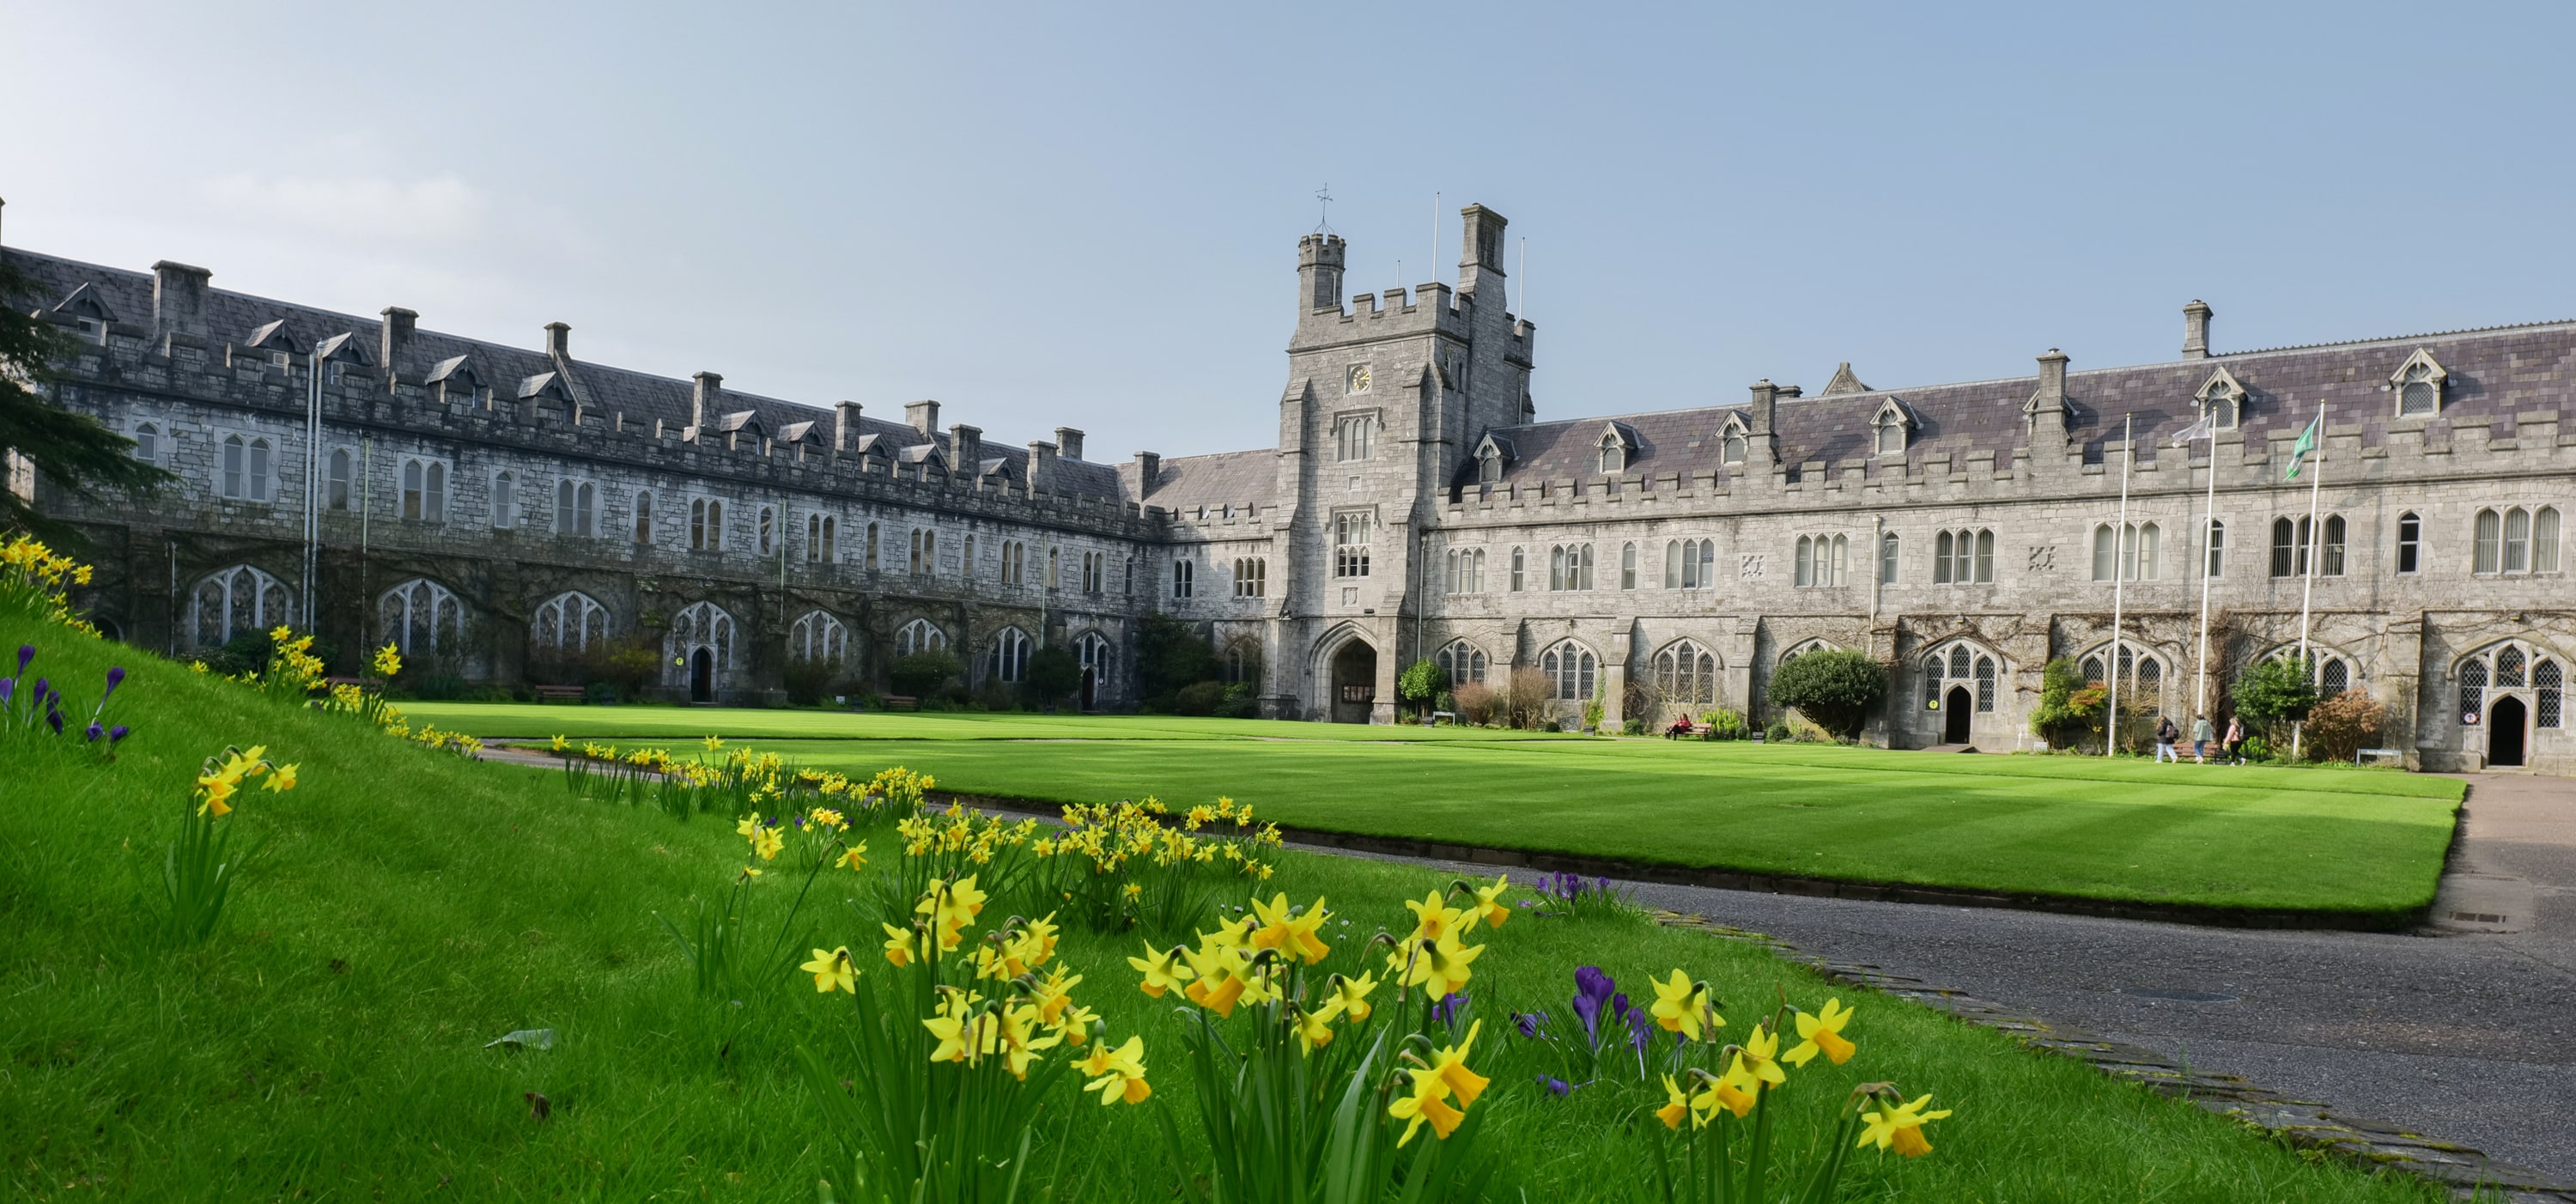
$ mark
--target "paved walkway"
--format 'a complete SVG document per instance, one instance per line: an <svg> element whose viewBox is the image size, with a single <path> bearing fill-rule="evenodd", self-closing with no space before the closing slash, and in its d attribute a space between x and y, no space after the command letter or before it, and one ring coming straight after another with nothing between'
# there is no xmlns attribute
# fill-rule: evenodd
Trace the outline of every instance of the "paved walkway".
<svg viewBox="0 0 2576 1204"><path fill-rule="evenodd" d="M2440 926L2415 935L2242 931L2029 913L1793 897L1646 884L1636 887L1640 901L1780 937L1814 954L1918 977L2153 1050L2199 1070L2239 1075L2271 1089L2482 1149L2496 1159L2576 1180L2576 1149L2564 1121L2576 1112L2576 780L2478 774L2470 778L2465 837L2436 908Z"/></svg>

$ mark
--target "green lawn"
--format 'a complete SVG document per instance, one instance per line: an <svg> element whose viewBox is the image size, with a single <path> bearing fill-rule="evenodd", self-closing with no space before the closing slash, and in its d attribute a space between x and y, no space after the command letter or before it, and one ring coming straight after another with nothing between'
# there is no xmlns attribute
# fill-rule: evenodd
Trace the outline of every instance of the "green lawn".
<svg viewBox="0 0 2576 1204"><path fill-rule="evenodd" d="M2304 908L2394 915L2424 905L2435 890L2463 786L2457 779L2379 772L1917 753L1823 746L1587 739L1464 730L1190 719L971 715L846 715L785 711L414 704L412 711L443 726L487 734L669 739L710 734L767 742L801 762L859 773L895 763L929 768L947 789L1058 802L1101 802L1150 794L1181 803L1235 796L1281 823L1327 830L1851 880L2242 908Z"/></svg>
<svg viewBox="0 0 2576 1204"><path fill-rule="evenodd" d="M744 854L726 816L673 817L571 798L553 773L457 759L25 619L0 616L0 646L39 643L39 665L83 713L107 664L133 668L110 716L136 732L112 764L48 737L0 734L0 1194L26 1200L810 1200L818 1177L847 1184L845 1158L789 1059L796 1044L826 1048L847 1012L800 981L738 1002L695 997L684 961L654 919L720 893ZM1799 1071L1783 1101L1783 1147L1803 1159L1823 1114L1862 1078L1887 1078L1956 1110L1922 1160L1855 1159L1855 1198L1930 1201L2418 1202L2442 1198L2426 1186L2303 1157L2224 1120L1903 1002L1860 994L1854 1062ZM1470 990L1488 1023L1477 1061L1495 1079L1481 1148L1499 1161L1496 1200L1641 1199L1639 1123L1661 1090L1605 1084L1558 1101L1534 1087L1535 1054L1502 1023L1510 1009L1562 1008L1575 965L1601 964L1642 996L1642 976L1679 966L1713 981L1739 1031L1782 990L1813 1008L1830 988L1747 945L1618 919L1563 921L1524 915L1492 934ZM268 841L221 934L202 948L172 951L150 941L138 906L198 760L229 742L262 743L303 770L292 794L249 793L229 822ZM1061 1085L1066 1098L1039 1122L1040 1191L1080 1176L1084 1200L1175 1199L1173 1167L1142 1112L1105 1111ZM1189 1116L1172 1010L1139 994L1122 959L1135 941L1074 930L1059 953L1113 1033L1143 1035L1159 1101ZM1305 899L1324 892L1356 925L1335 956L1357 957L1360 933L1411 922L1396 902L1437 882L1407 866L1289 854L1273 886ZM874 948L875 924L835 903L818 914L820 943ZM515 1055L483 1047L499 1033L540 1025L562 1035L556 1049ZM888 746L935 774L982 746L949 742ZM992 752L1039 761L1095 755L1089 746L991 744ZM1266 767L1234 760L1232 794L1257 796ZM776 892L753 905L756 923L784 905ZM532 1116L528 1092L550 1100L547 1118Z"/></svg>

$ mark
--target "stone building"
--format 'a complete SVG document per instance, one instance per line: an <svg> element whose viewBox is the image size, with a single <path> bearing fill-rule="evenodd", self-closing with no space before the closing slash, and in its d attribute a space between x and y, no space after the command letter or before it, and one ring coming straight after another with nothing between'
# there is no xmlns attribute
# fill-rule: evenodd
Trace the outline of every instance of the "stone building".
<svg viewBox="0 0 2576 1204"><path fill-rule="evenodd" d="M1401 665L1430 656L1463 682L1535 669L1568 711L1597 698L1611 719L1725 705L1758 713L1770 671L1813 646L1858 648L1895 667L1875 743L2025 748L2044 664L2062 656L2120 687L2124 710L2189 718L2248 666L2299 646L2303 596L2322 687L2366 690L2390 709L2388 742L2421 767L2576 770L2563 696L2576 627L2563 568L2563 516L2576 499L2576 322L2236 352L2213 349L2209 306L2188 304L2177 361L2080 372L2053 349L2022 376L1914 388L1872 389L1845 363L1817 392L1759 381L1742 404L1537 422L1531 389L1536 329L1503 305L1503 217L1469 206L1458 282L1343 298L1344 240L1304 237L1275 448L1095 465L1076 430L1006 446L915 401L899 421L729 391L713 372L677 381L574 360L561 324L534 351L436 334L397 307L372 320L213 290L205 270L166 262L143 274L7 250L47 290L41 313L82 338L59 398L124 432L186 483L138 512L51 503L92 531L104 562L93 604L125 639L180 651L309 608L327 635L454 648L469 676L524 681L592 639L652 648L672 697L762 697L798 659L841 658L864 678L901 653L934 644L960 651L977 681L1016 681L1033 646L1068 641L1087 667L1086 706L1132 705L1136 622L1157 610L1196 624L1278 717L1388 722ZM2291 446L2323 408L2322 454L2292 481ZM315 538L305 538L306 482L318 489Z"/></svg>

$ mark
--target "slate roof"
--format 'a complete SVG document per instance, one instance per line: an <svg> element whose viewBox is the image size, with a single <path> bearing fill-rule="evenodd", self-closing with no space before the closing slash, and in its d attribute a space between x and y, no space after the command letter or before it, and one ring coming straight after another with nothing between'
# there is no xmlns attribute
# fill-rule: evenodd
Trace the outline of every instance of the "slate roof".
<svg viewBox="0 0 2576 1204"><path fill-rule="evenodd" d="M355 316L226 290L208 289L203 315L210 338L248 346L259 331L276 324L293 336L295 346L318 344L347 352L355 362L372 363L381 344L381 319ZM115 321L148 326L152 320L153 275L103 266L8 247L0 253L35 281L43 308L50 310L81 295L76 308L99 307ZM575 359L577 377L595 412L622 412L631 425L660 419L675 429L688 424L695 383ZM483 380L523 381L557 370L552 358L543 348L521 348L422 329L416 330L399 371L415 375L463 357ZM831 409L738 391L728 386L721 397L721 410L756 414L760 430L781 430L796 422L831 422ZM1112 466L1058 458L1047 488L1110 498L1120 497L1118 475ZM935 441L901 422L863 415L860 430L899 450ZM274 333L264 347L278 346Z"/></svg>
<svg viewBox="0 0 2576 1204"><path fill-rule="evenodd" d="M1204 505L1214 509L1229 504L1270 509L1276 492L1278 459L1274 448L1163 459L1160 463L1152 490L1143 500L1157 507L1177 511ZM1120 497L1131 502L1138 500L1139 466L1133 461L1116 466Z"/></svg>
<svg viewBox="0 0 2576 1204"><path fill-rule="evenodd" d="M2491 420L2495 437L2510 437L2521 411L2556 413L2562 430L2576 430L2576 320L2215 355L2208 359L2068 372L2069 434L2096 461L2132 416L2142 459L2154 459L2172 435L2197 419L2195 397L2221 365L2246 389L2239 427L2250 446L2260 446L2273 432L2300 430L2324 401L2333 428L2361 427L2364 447L2381 445L2394 416L2394 394L2382 388L2417 349L2428 351L2447 372L2442 413L2426 426L2436 441L2463 422ZM2036 374L1995 380L1780 399L1774 421L1782 463L1857 461L1872 455L1872 418L1894 398L1915 421L1906 456L1916 471L1926 456L1948 455L1956 466L1975 454L1993 453L2000 465L2027 442L2023 408L2039 388ZM1507 484L1597 477L1598 437L1605 421L1625 423L1640 436L1625 477L1722 472L1719 429L1730 414L1750 418L1748 404L1611 416L1590 416L1490 431L1515 454L1502 477ZM1459 483L1474 484L1473 462L1463 468Z"/></svg>

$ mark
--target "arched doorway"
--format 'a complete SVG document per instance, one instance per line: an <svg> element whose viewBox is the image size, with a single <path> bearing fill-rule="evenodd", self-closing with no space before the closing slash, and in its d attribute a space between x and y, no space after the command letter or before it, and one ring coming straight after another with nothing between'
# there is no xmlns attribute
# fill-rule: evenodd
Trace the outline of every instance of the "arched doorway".
<svg viewBox="0 0 2576 1204"><path fill-rule="evenodd" d="M1944 711L1944 743L1963 744L1969 741L1974 699L1966 686L1953 686L1943 700Z"/></svg>
<svg viewBox="0 0 2576 1204"><path fill-rule="evenodd" d="M1086 666L1082 671L1079 697L1080 701L1080 709L1087 712L1096 708L1097 671Z"/></svg>
<svg viewBox="0 0 2576 1204"><path fill-rule="evenodd" d="M1374 648L1361 639L1352 638L1334 654L1331 664L1331 713L1334 722L1367 724L1372 717L1377 678L1377 654Z"/></svg>
<svg viewBox="0 0 2576 1204"><path fill-rule="evenodd" d="M2525 743L2527 716L2525 705L2521 698L2509 695L2497 699L2491 707L2489 719L2487 764L2491 767L2521 767L2525 761Z"/></svg>
<svg viewBox="0 0 2576 1204"><path fill-rule="evenodd" d="M714 655L709 648L702 646L693 651L690 662L690 698L693 703L713 703L715 667Z"/></svg>

